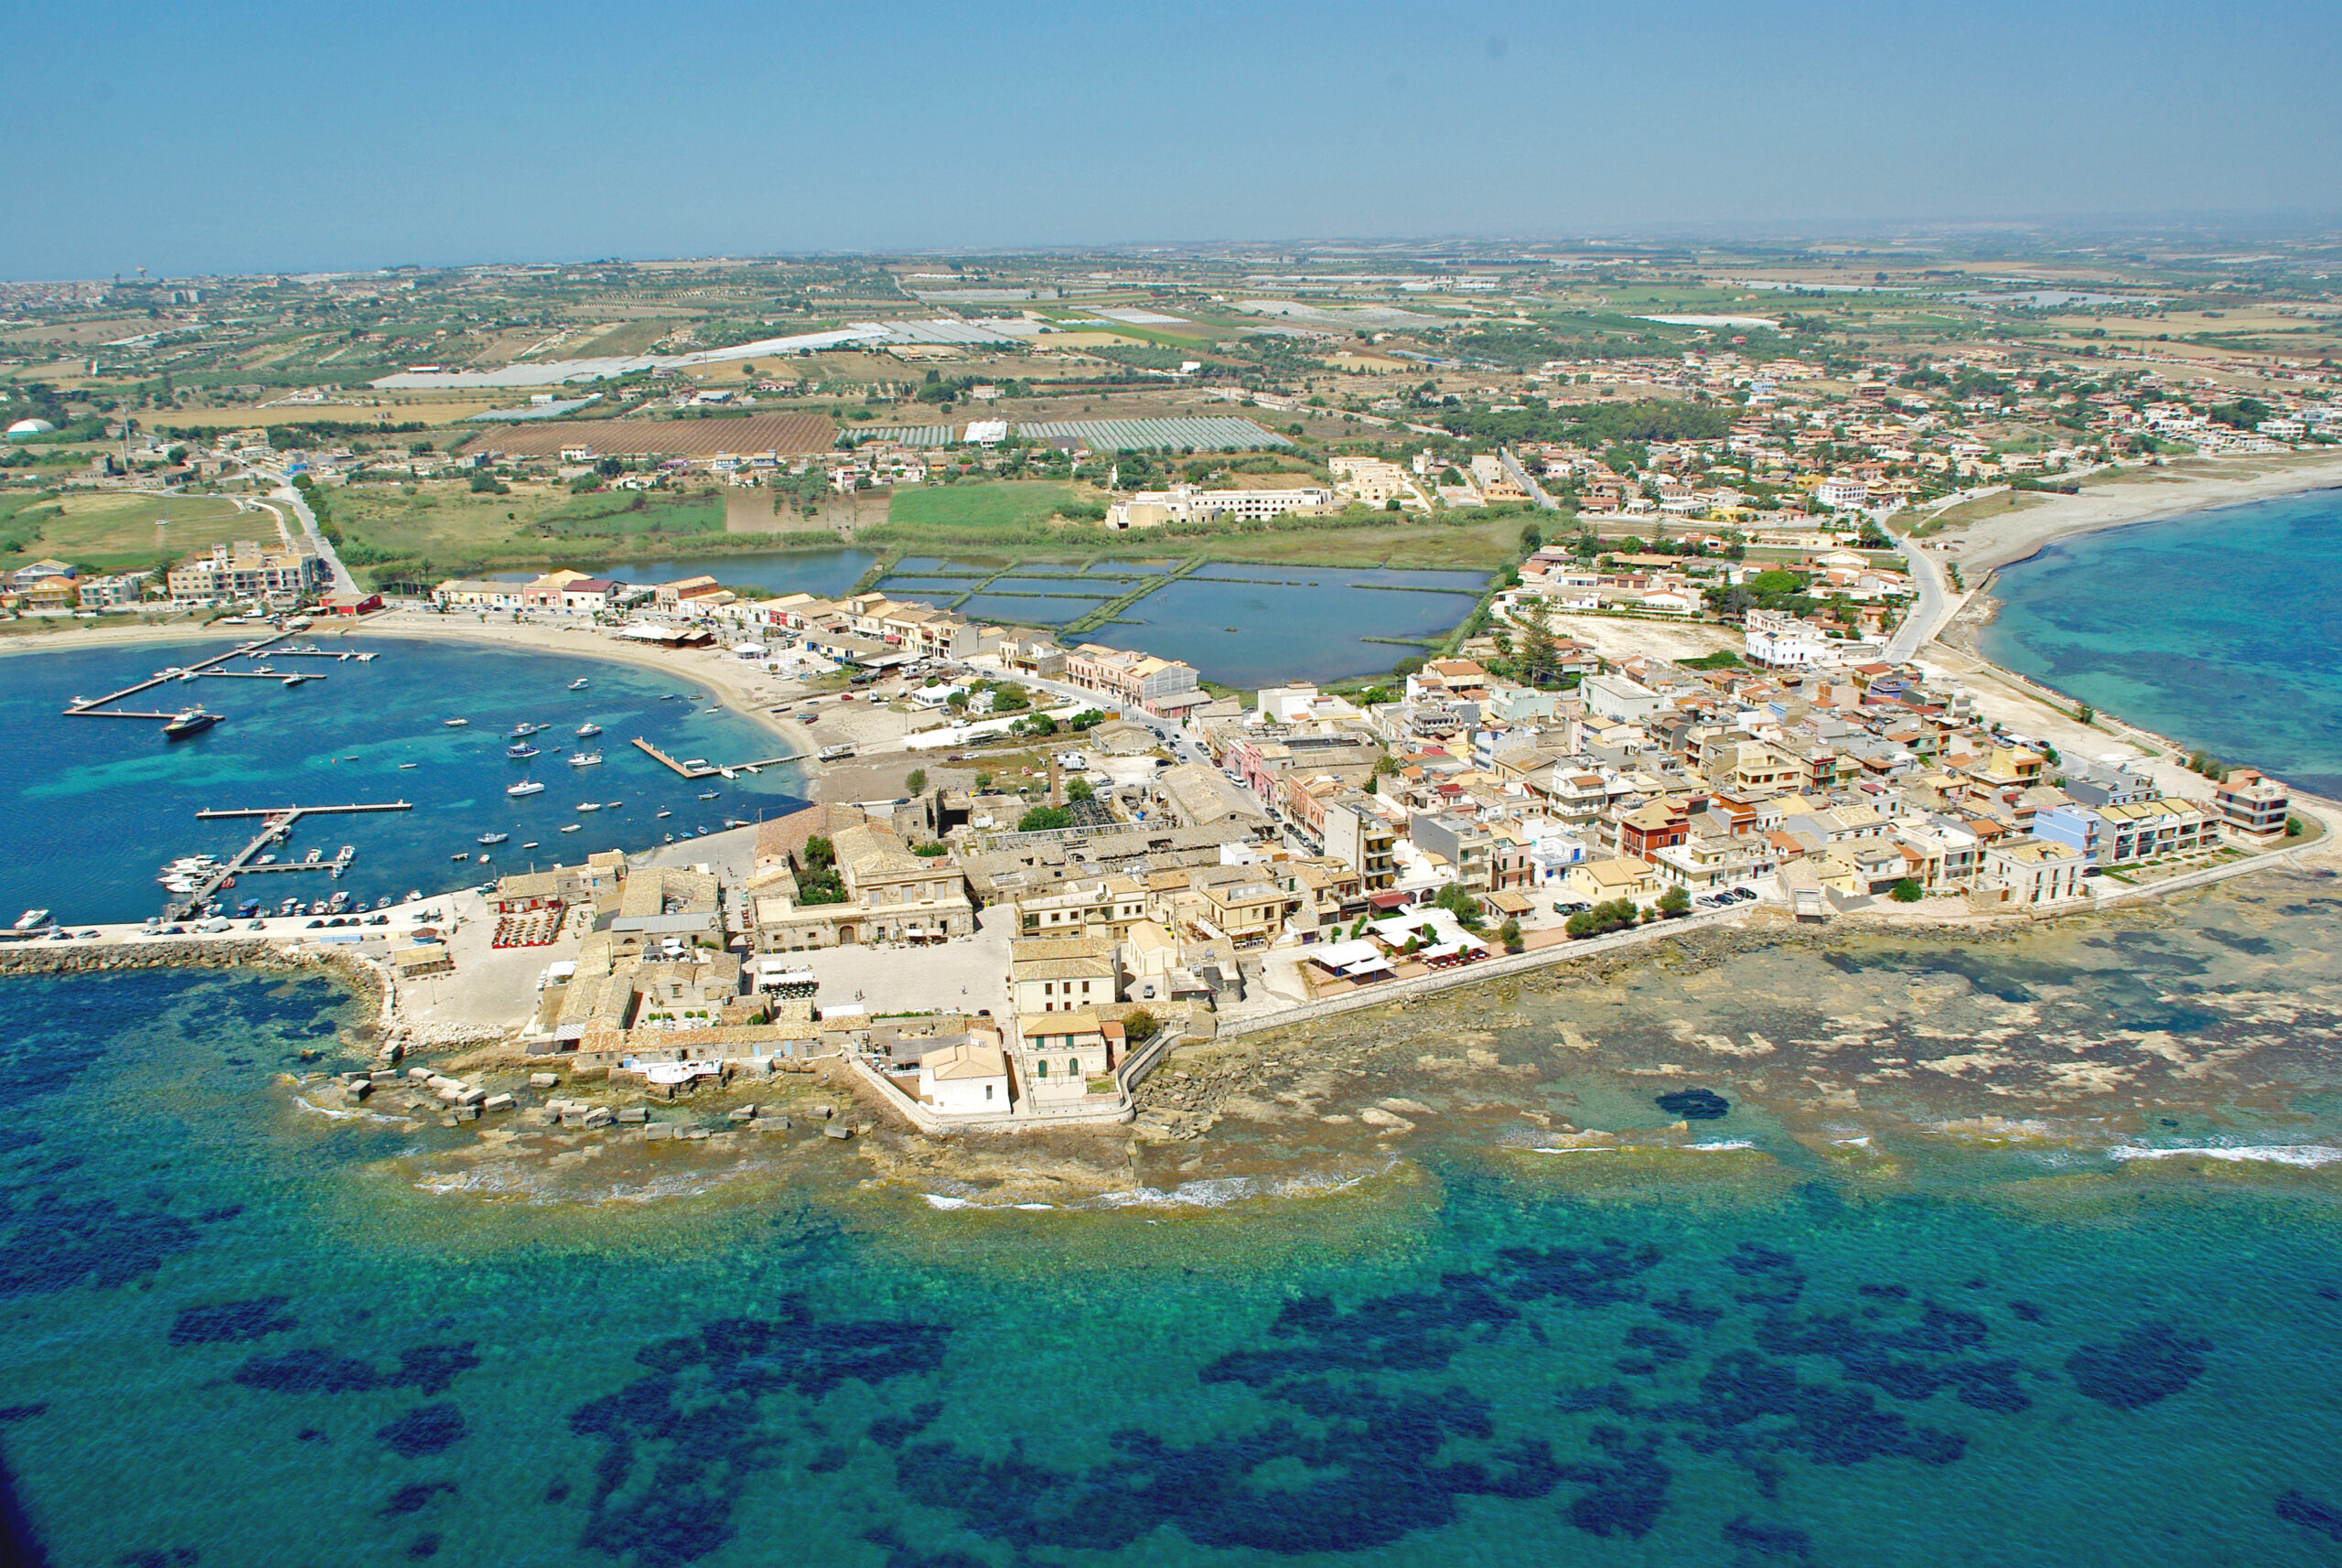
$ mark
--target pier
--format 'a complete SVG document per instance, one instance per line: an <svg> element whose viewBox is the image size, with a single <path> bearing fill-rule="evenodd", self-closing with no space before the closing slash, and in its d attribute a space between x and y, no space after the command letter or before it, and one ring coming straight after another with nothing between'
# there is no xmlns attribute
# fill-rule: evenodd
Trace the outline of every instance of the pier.
<svg viewBox="0 0 2342 1568"><path fill-rule="evenodd" d="M393 802L263 808L205 809L195 813L199 821L211 821L260 818L265 822L262 831L231 860L202 874L194 890L166 906L166 919L183 919L208 902L221 886L240 875L306 870L326 870L338 879L354 859L354 852L347 846L330 861L320 857L285 865L253 865L252 862L269 844L285 841L297 821L308 816L412 811L411 803L399 800Z"/></svg>
<svg viewBox="0 0 2342 1568"><path fill-rule="evenodd" d="M652 758L685 779L694 780L715 777L751 767L758 768L803 759L804 754L793 754L720 765L704 763L695 766L674 758L643 737L633 737L632 744Z"/></svg>
<svg viewBox="0 0 2342 1568"><path fill-rule="evenodd" d="M214 668L238 657L257 657L261 650L295 633L287 629L252 642L245 643L188 666L177 667L158 671L145 680L95 699L76 698L62 712L64 716L114 716L171 719L177 714L134 714L104 710L112 704L165 684L190 680L205 674L218 672Z"/></svg>

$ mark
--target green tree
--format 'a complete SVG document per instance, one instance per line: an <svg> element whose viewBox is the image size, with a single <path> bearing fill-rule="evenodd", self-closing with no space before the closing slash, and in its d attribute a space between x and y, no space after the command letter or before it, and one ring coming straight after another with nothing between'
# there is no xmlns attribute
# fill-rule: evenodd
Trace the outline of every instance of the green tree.
<svg viewBox="0 0 2342 1568"><path fill-rule="evenodd" d="M1133 1009L1122 1019L1127 1043L1134 1047L1152 1036L1161 1026L1160 1023L1149 1010L1142 1007Z"/></svg>
<svg viewBox="0 0 2342 1568"><path fill-rule="evenodd" d="M1518 952L1523 950L1521 929L1518 918L1509 917L1499 929L1498 938L1508 952Z"/></svg>
<svg viewBox="0 0 2342 1568"><path fill-rule="evenodd" d="M1889 896L1896 902L1907 904L1920 901L1925 896L1923 887L1916 879L1905 878L1896 882L1890 890Z"/></svg>
<svg viewBox="0 0 2342 1568"><path fill-rule="evenodd" d="M1066 808L1048 806L1038 806L1026 811L1018 821L1017 832L1035 832L1069 827L1072 823L1071 813Z"/></svg>
<svg viewBox="0 0 2342 1568"><path fill-rule="evenodd" d="M1514 618L1518 628L1514 660L1520 679L1536 688L1558 683L1560 677L1559 654L1550 626L1550 607L1542 597L1524 597L1516 601Z"/></svg>
<svg viewBox="0 0 2342 1568"><path fill-rule="evenodd" d="M925 792L928 781L927 775L923 768L913 768L906 778L905 785L907 792L914 797Z"/></svg>
<svg viewBox="0 0 2342 1568"><path fill-rule="evenodd" d="M1086 778L1077 777L1067 782L1065 793L1070 801L1085 802L1094 800L1094 789Z"/></svg>
<svg viewBox="0 0 2342 1568"><path fill-rule="evenodd" d="M1678 885L1668 887L1658 899L1658 908L1664 915L1671 917L1685 913L1691 907L1691 897L1683 886Z"/></svg>

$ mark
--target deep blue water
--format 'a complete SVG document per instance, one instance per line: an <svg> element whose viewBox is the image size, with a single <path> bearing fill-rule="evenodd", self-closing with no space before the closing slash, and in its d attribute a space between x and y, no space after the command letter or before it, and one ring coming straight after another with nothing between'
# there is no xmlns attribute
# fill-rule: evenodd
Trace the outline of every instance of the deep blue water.
<svg viewBox="0 0 2342 1568"><path fill-rule="evenodd" d="M429 894L604 849L646 850L680 828L718 828L726 815L750 821L793 805L802 784L794 766L701 784L685 781L628 744L638 735L676 756L727 763L780 755L788 747L747 716L661 697L703 690L687 679L599 660L436 641L321 638L318 646L379 651L373 663L274 657L272 666L325 677L290 691L266 680L207 679L151 692L125 705L157 710L197 699L229 720L199 736L170 744L152 722L60 717L67 700L116 689L165 665L190 662L235 640L18 655L0 660L0 721L13 743L0 752L0 909L48 907L66 923L144 919L163 903L156 870L180 854L234 853L259 825L196 821L198 809L409 800L412 811L306 820L296 827L285 859L352 844L359 855L343 882L309 873L242 878L235 897L318 899L343 886L368 904L417 888ZM508 731L523 720L553 726L532 739L542 755L527 763L507 760ZM514 800L504 788L527 777L546 782L543 794ZM601 751L602 765L573 769L564 757L582 746ZM490 854L489 865L454 864L457 850ZM501 831L511 840L483 852L476 835ZM573 732L590 719L606 733L581 742ZM619 810L575 812L586 801L621 802ZM446 729L448 717L468 717L468 728ZM589 690L565 690L581 674Z"/></svg>
<svg viewBox="0 0 2342 1568"><path fill-rule="evenodd" d="M1993 592L2005 605L1983 639L1988 657L2104 709L2233 763L2254 766L2322 795L2342 794L2342 490L2324 490L2079 536L2002 571Z"/></svg>
<svg viewBox="0 0 2342 1568"><path fill-rule="evenodd" d="M352 1019L328 983L185 972L0 983L0 1446L30 1528L56 1568L156 1563L846 1564L876 1568L1011 1568L1013 1564L1509 1564L2330 1563L2342 1549L2342 1295L2334 1181L2315 1172L2057 1169L2020 1155L1893 1146L1903 1178L1839 1171L1756 1128L1766 1151L1625 1167L1630 1156L1506 1154L1495 1132L1453 1139L1405 1166L1326 1196L1198 1206L939 1211L819 1133L521 1159L462 1130L301 1110L285 1078Z"/></svg>

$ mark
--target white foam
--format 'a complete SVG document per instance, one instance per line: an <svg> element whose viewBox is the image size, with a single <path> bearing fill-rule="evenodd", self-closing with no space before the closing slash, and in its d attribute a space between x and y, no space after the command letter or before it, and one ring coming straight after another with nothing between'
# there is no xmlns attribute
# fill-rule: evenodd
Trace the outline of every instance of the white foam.
<svg viewBox="0 0 2342 1568"><path fill-rule="evenodd" d="M1583 1153L1618 1152L1617 1145L1575 1145L1557 1146L1544 1145L1534 1148L1532 1152L1550 1155L1563 1155Z"/></svg>
<svg viewBox="0 0 2342 1568"><path fill-rule="evenodd" d="M1744 1140L1731 1140L1695 1144L1685 1146L1692 1152L1724 1152L1750 1150L1755 1148L1754 1143Z"/></svg>
<svg viewBox="0 0 2342 1568"><path fill-rule="evenodd" d="M921 1194L925 1201L932 1208L939 1210L951 1210L969 1208L975 1206L968 1199L930 1193Z"/></svg>
<svg viewBox="0 0 2342 1568"><path fill-rule="evenodd" d="M2127 1145L2108 1149L2108 1157L2121 1161L2200 1157L2235 1163L2270 1163L2314 1168L2342 1160L2342 1148L2319 1144L2291 1145L2212 1146L2154 1148Z"/></svg>

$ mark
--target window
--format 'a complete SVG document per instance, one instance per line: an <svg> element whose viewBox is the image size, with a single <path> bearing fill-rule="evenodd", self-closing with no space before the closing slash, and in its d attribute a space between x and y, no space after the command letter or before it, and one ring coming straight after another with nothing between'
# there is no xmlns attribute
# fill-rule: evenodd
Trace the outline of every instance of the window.
<svg viewBox="0 0 2342 1568"><path fill-rule="evenodd" d="M1044 1079L1047 1077L1048 1065L1046 1059L1037 1058L1036 1064L1036 1077Z"/></svg>
<svg viewBox="0 0 2342 1568"><path fill-rule="evenodd" d="M1080 1076L1080 1065L1078 1058L1069 1058L1067 1063L1067 1076L1070 1078Z"/></svg>
<svg viewBox="0 0 2342 1568"><path fill-rule="evenodd" d="M991 1101L994 1097L994 1086L987 1084L984 1089L984 1097L986 1101Z"/></svg>

